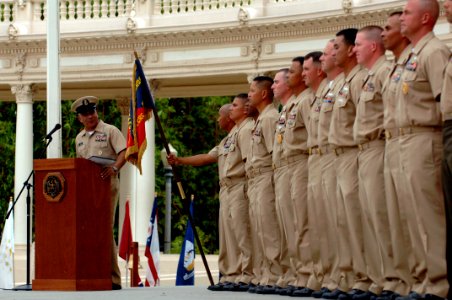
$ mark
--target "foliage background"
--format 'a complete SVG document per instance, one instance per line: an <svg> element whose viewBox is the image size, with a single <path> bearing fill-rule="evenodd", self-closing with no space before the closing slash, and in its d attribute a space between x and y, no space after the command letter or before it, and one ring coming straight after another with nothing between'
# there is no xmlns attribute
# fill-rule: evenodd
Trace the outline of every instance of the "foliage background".
<svg viewBox="0 0 452 300"><path fill-rule="evenodd" d="M178 156L188 156L207 152L220 142L225 133L220 130L216 121L218 109L224 104L231 101L232 97L205 97L199 98L157 99L156 104L165 133L168 140L178 152ZM194 195L195 207L194 218L204 250L208 253L216 253L218 248L218 190L219 192L217 165L195 167L184 166L177 169L187 196ZM14 195L14 179L16 103L12 102L0 102L0 148L3 158L0 162L0 217L0 236L3 231L4 220L9 198ZM62 144L63 157L75 157L75 137L82 127L70 109L72 101L62 101ZM163 237L165 210L165 185L164 170L160 157L160 151L163 147L158 131L156 131L156 149L155 153L156 177L156 192L158 193L160 244L163 248ZM33 107L33 125L34 137L33 148L34 158L41 158L40 154L44 151L45 143L41 140L46 134L46 102L34 102ZM173 183L172 236L172 253L179 253L182 244L187 218L178 214L178 208L181 212L183 207L177 189ZM98 105L98 114L101 119L120 128L121 124L121 114L115 101L101 100Z"/></svg>

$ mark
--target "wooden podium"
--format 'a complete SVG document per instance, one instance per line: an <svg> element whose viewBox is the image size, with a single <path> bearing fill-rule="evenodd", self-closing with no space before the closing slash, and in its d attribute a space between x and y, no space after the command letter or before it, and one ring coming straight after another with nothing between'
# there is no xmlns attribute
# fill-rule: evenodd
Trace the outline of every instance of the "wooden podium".
<svg viewBox="0 0 452 300"><path fill-rule="evenodd" d="M35 180L35 279L32 283L32 290L111 290L112 286L111 275L111 255L112 239L110 185L110 181L101 180L100 176L101 166L85 159L48 159L34 160Z"/></svg>

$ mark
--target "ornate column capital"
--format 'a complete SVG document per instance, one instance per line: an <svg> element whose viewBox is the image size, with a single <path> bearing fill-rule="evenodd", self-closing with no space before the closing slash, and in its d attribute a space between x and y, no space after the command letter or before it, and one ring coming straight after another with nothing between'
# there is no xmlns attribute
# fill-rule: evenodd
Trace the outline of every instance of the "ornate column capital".
<svg viewBox="0 0 452 300"><path fill-rule="evenodd" d="M14 95L16 95L16 103L32 103L33 101L33 96L37 91L38 89L36 85L32 84L19 84L11 86L11 90Z"/></svg>

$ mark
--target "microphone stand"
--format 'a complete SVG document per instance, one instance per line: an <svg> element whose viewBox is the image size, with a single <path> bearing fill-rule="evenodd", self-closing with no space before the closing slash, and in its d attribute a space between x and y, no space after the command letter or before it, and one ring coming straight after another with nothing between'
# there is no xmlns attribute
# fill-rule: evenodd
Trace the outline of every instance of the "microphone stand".
<svg viewBox="0 0 452 300"><path fill-rule="evenodd" d="M34 174L33 168L28 177L24 183L10 210L6 214L5 222L9 217L9 216L14 209L16 203L20 198L21 195L25 188L27 188L26 206L27 214L27 246L26 250L27 258L26 272L27 278L26 284L17 286L11 290L18 291L31 291L32 287L30 279L30 264L31 258L30 260L31 238L31 212L30 214L31 208L31 200L30 189L34 186L28 182ZM52 137L50 136L46 145L42 152L41 151L40 157L43 157L49 145L52 141Z"/></svg>

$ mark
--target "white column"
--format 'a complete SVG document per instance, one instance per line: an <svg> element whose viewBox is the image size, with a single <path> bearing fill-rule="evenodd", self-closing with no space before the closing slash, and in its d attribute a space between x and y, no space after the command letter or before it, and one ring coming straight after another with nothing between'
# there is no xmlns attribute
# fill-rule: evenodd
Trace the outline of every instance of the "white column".
<svg viewBox="0 0 452 300"><path fill-rule="evenodd" d="M61 124L61 92L60 69L60 29L59 6L59 1L47 1L47 132L50 132L54 128L56 124ZM62 139L61 130L59 130L53 134L53 141L49 146L47 150L47 158L62 158Z"/></svg>
<svg viewBox="0 0 452 300"><path fill-rule="evenodd" d="M119 205L119 219L118 223L119 227L118 233L119 241L122 233L122 228L125 212L125 204L127 200L130 200L129 206L130 210L130 214L131 220L135 220L134 211L135 203L131 200L135 198L132 196L133 188L135 184L135 172L134 167L131 163L127 163L121 168L120 175ZM117 99L118 106L121 112L121 130L127 140L128 123L129 105L129 99L125 97ZM131 222L132 228L132 235L134 236L134 222Z"/></svg>
<svg viewBox="0 0 452 300"><path fill-rule="evenodd" d="M142 158L142 175L136 170L137 174L136 185L136 195L135 218L135 228L134 239L139 242L140 246L146 244L147 234L147 228L149 221L155 193L155 126L154 117L150 120L146 121L146 128L147 148Z"/></svg>
<svg viewBox="0 0 452 300"><path fill-rule="evenodd" d="M11 86L11 91L16 97L17 108L16 123L15 165L14 194L16 200L18 196L33 168L33 109L32 105L33 101L33 85L29 84ZM27 190L25 187L15 207L15 243L18 245L26 245L26 239L27 229L26 202ZM30 192L33 200L33 188ZM28 183L33 184L33 177ZM34 202L31 199L31 204Z"/></svg>

